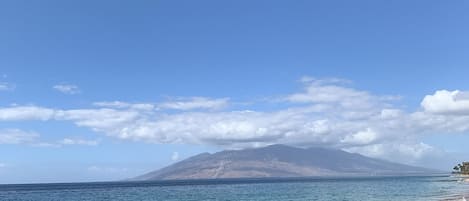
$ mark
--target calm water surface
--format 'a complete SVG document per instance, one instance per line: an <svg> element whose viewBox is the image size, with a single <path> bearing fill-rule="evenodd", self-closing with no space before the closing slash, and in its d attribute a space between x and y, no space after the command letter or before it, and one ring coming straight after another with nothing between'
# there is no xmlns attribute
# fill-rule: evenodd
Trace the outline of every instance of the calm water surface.
<svg viewBox="0 0 469 201"><path fill-rule="evenodd" d="M323 178L292 180L221 180L162 182L125 182L91 183L53 184L7 185L0 185L0 200L11 201L102 201L152 201L156 200L167 201L197 201L202 200L225 201L258 201L283 201L310 200L351 201L374 200L380 201L425 200L441 200L450 199L461 200L465 193L469 191L469 184L457 178L446 176L422 176L418 177L379 177L357 178Z"/></svg>

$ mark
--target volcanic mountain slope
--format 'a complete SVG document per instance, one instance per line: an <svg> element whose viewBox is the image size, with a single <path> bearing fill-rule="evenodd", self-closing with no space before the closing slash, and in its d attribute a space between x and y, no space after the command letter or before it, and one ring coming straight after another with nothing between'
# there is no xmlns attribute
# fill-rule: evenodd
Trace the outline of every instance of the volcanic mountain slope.
<svg viewBox="0 0 469 201"><path fill-rule="evenodd" d="M349 153L344 151L324 148L309 148L305 149L281 145L272 145L267 147L250 149L222 151L213 154L205 153L194 156L182 161L156 171L151 172L133 179L134 180L167 180L190 179L209 179L232 178L257 178L280 177L300 177L323 176L397 175L410 175L427 174L435 171L423 168L410 166L367 157L359 154Z"/></svg>

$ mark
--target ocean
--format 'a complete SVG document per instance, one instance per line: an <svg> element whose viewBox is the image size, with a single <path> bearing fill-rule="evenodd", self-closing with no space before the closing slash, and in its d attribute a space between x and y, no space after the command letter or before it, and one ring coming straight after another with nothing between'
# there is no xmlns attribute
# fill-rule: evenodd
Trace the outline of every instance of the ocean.
<svg viewBox="0 0 469 201"><path fill-rule="evenodd" d="M178 181L132 182L106 182L84 183L42 184L14 184L0 185L0 201L6 201L200 201L204 200L217 201L288 201L318 200L335 201L353 201L374 200L378 201L437 200L462 200L466 193L469 193L469 184L460 178L448 176L405 176L400 177L360 177L338 178L312 178L290 179L238 179L216 180Z"/></svg>

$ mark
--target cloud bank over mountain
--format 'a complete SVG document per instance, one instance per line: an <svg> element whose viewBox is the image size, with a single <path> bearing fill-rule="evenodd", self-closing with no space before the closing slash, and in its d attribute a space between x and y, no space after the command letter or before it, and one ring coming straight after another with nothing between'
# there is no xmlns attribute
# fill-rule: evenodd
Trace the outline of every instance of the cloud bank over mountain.
<svg viewBox="0 0 469 201"><path fill-rule="evenodd" d="M445 152L422 142L422 137L429 134L446 134L469 132L469 92L441 90L422 98L421 107L412 111L401 109L405 107L399 104L400 95L378 95L368 91L351 87L350 81L339 79L318 79L305 77L301 79L303 89L275 100L280 106L275 110L260 110L245 104L243 109L233 109L231 99L224 97L220 98L196 97L179 98L159 103L143 102L135 103L116 101L95 102L88 108L65 109L44 107L32 105L17 105L0 108L0 121L64 121L71 122L77 126L88 128L100 134L117 139L153 143L173 143L202 144L235 149L249 147L256 147L274 144L286 144L300 146L326 146L360 153L370 156L394 160L398 155L402 162L411 163L422 158L439 155ZM39 137L39 135L17 130L2 130L1 142L10 140L14 143ZM76 140L64 140L62 144L81 144L98 145L96 141Z"/></svg>

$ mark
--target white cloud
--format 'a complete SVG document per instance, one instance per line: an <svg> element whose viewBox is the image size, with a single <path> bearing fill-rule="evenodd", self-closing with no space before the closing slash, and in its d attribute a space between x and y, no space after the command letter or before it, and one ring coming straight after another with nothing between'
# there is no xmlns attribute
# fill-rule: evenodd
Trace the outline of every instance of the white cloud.
<svg viewBox="0 0 469 201"><path fill-rule="evenodd" d="M34 142L39 136L40 135L34 132L23 131L18 129L0 129L0 144L21 144Z"/></svg>
<svg viewBox="0 0 469 201"><path fill-rule="evenodd" d="M439 114L462 115L469 115L469 101L468 92L463 92L456 90L454 91L440 90L431 95L426 95L421 104L425 111L432 113Z"/></svg>
<svg viewBox="0 0 469 201"><path fill-rule="evenodd" d="M56 141L57 142L45 142L37 140L35 140L27 144L33 147L46 148L62 148L65 146L79 145L82 146L95 146L99 145L100 141L101 140L87 140L79 138L64 138L64 139Z"/></svg>
<svg viewBox="0 0 469 201"><path fill-rule="evenodd" d="M402 111L398 109L385 109L381 110L381 118L384 119L394 119L399 117L404 114L403 111Z"/></svg>
<svg viewBox="0 0 469 201"><path fill-rule="evenodd" d="M64 138L64 139L58 142L58 144L63 145L82 145L93 146L97 146L99 144L99 140L88 140L73 138Z"/></svg>
<svg viewBox="0 0 469 201"><path fill-rule="evenodd" d="M59 148L63 146L70 145L80 145L95 146L99 145L99 140L87 140L79 138L65 138L56 142L46 142L40 141L40 134L32 131L26 131L18 129L0 129L0 144L24 144L35 147L55 148Z"/></svg>
<svg viewBox="0 0 469 201"><path fill-rule="evenodd" d="M303 76L298 80L301 82L305 84L320 85L334 85L347 84L351 84L352 82L352 81L345 79L333 77L325 78L316 78L309 76Z"/></svg>
<svg viewBox="0 0 469 201"><path fill-rule="evenodd" d="M324 85L312 84L307 87L305 93L299 93L288 96L288 100L295 102L300 102L309 103L307 102L315 103L319 103L323 102L328 103L338 103L346 101L351 101L355 100L362 101L368 101L372 97L366 92L344 87L332 85Z"/></svg>
<svg viewBox="0 0 469 201"><path fill-rule="evenodd" d="M0 91L10 91L15 89L15 86L11 84L4 82L0 82Z"/></svg>
<svg viewBox="0 0 469 201"><path fill-rule="evenodd" d="M158 105L158 107L164 109L183 110L204 109L209 109L214 110L223 108L227 106L228 104L228 98L213 99L202 97L193 97L191 98L179 99L179 100L162 103Z"/></svg>
<svg viewBox="0 0 469 201"><path fill-rule="evenodd" d="M40 107L32 106L13 106L15 107L0 108L0 120L5 121L26 120L48 120L52 118L53 118L55 111L52 109Z"/></svg>
<svg viewBox="0 0 469 201"><path fill-rule="evenodd" d="M125 102L117 101L108 102L104 101L105 102L97 102L93 103L93 105L101 107L114 108L126 108L130 107L131 104Z"/></svg>
<svg viewBox="0 0 469 201"><path fill-rule="evenodd" d="M343 140L340 141L343 143L349 143L359 145L366 145L372 143L377 139L378 139L378 135L376 132L369 128L365 129L367 130L357 132L357 133L350 135L345 136Z"/></svg>
<svg viewBox="0 0 469 201"><path fill-rule="evenodd" d="M309 79L304 78L302 79L305 86L304 91L299 93L295 93L288 96L284 99L293 103L316 104L326 104L344 111L343 115L349 115L360 118L364 115L369 116L371 112L375 112L374 110L384 107L389 104L388 101L393 101L399 99L399 97L390 95L382 96L374 95L366 91L356 89L346 86L351 82L349 81L335 78L325 79L325 80L309 78Z"/></svg>
<svg viewBox="0 0 469 201"><path fill-rule="evenodd" d="M144 114L137 111L131 110L123 110L109 109L106 108L102 109L87 109L67 110L57 111L55 117L58 120L64 120L73 121L76 125L91 128L96 131L116 132L121 129L123 125L133 124L141 118L142 118Z"/></svg>
<svg viewBox="0 0 469 201"><path fill-rule="evenodd" d="M155 109L155 105L150 103L130 103L118 101L114 101L110 102L96 102L92 104L99 107L112 108L121 108L119 109L126 108L138 110L153 110Z"/></svg>
<svg viewBox="0 0 469 201"><path fill-rule="evenodd" d="M413 143L405 143L382 143L359 147L355 147L346 149L347 151L360 153L370 157L381 158L386 159L392 161L397 161L409 164L417 165L421 166L416 159L420 161L431 159L434 160L439 159L445 155L444 151L435 148L427 144L421 142Z"/></svg>
<svg viewBox="0 0 469 201"><path fill-rule="evenodd" d="M75 94L80 93L80 91L79 87L75 85L63 84L57 84L59 85L54 85L53 88L54 89L60 92L67 94L71 94L71 95Z"/></svg>
<svg viewBox="0 0 469 201"><path fill-rule="evenodd" d="M173 152L171 156L171 160L174 161L178 161L179 159L179 153L177 152Z"/></svg>
<svg viewBox="0 0 469 201"><path fill-rule="evenodd" d="M465 91L458 91L460 92L456 94L455 99L456 101L460 101L461 100L465 101L469 100L469 92Z"/></svg>
<svg viewBox="0 0 469 201"><path fill-rule="evenodd" d="M169 114L161 115L155 114L148 116L136 113L118 118L123 121L114 121L108 117L115 117L120 115L111 114L118 111L97 110L93 111L84 110L89 114L84 114L77 118L67 117L76 120L77 125L88 127L100 132L122 139L160 143L185 143L208 144L229 147L243 147L262 144L283 143L302 145L328 145L338 147L360 146L364 144L368 144L385 137L377 134L377 132L387 130L386 126L390 126L379 121L380 113L376 115L377 122L370 122L369 119L359 121L355 120L351 121L341 118L337 119L313 117L318 110L305 108L301 107L273 112L236 111L228 112L185 112L177 114ZM97 113L110 113L110 114L99 114ZM125 113L130 111L119 111ZM400 125L396 123L391 126ZM387 136L391 138L396 136Z"/></svg>
<svg viewBox="0 0 469 201"><path fill-rule="evenodd" d="M348 81L337 79L322 80L310 78L302 78L305 91L285 96L288 107L269 111L247 110L227 110L228 99L193 98L181 99L172 102L156 103L98 102L93 105L99 108L65 110L28 106L17 106L6 108L0 108L0 121L25 120L50 120L69 121L81 127L85 127L107 136L127 140L155 143L177 143L206 144L229 148L237 148L259 146L277 143L304 146L325 146L345 149L372 156L394 159L391 156L402 156L406 162L423 158L433 153L438 153L431 146L421 143L422 135L436 133L442 134L451 133L460 133L469 131L469 115L447 115L451 114L465 114L465 104L460 103L467 100L467 94L463 92L437 92L433 95L426 96L422 102L423 111L419 109L414 112L407 112L394 105L396 96L377 95L347 86ZM58 144L74 144L93 145L93 141L80 140L66 138ZM168 108L174 111L163 110Z"/></svg>

